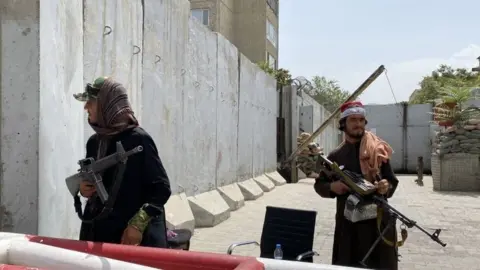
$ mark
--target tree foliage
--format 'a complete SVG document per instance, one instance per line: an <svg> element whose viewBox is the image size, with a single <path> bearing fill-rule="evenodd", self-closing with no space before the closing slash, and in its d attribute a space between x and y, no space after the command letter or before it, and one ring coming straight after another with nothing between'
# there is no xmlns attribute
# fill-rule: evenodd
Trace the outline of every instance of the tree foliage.
<svg viewBox="0 0 480 270"><path fill-rule="evenodd" d="M323 76L314 76L311 81L313 87L306 92L326 109L330 112L332 112L336 109L347 99L350 94L349 92L341 88L337 80L330 80Z"/></svg>
<svg viewBox="0 0 480 270"><path fill-rule="evenodd" d="M429 103L442 97L445 91L451 91L452 87L457 89L466 88L471 89L480 86L480 73L467 70L468 69L460 68L454 69L447 65L441 65L438 69L432 72L430 76L425 76L419 84L420 88L415 90L411 96L409 102L411 104L418 104Z"/></svg>
<svg viewBox="0 0 480 270"><path fill-rule="evenodd" d="M292 77L289 71L285 69L279 68L281 69L275 69L271 67L268 63L264 62L261 62L256 65L260 66L258 67L268 74L274 77L277 81L277 87L291 85L292 81Z"/></svg>

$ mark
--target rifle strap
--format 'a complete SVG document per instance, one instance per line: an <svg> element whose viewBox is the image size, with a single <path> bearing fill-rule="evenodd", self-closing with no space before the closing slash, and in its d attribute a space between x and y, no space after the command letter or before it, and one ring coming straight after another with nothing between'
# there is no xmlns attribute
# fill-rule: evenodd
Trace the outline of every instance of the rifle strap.
<svg viewBox="0 0 480 270"><path fill-rule="evenodd" d="M111 190L107 201L106 201L102 210L98 215L91 219L85 219L81 208L82 204L78 195L74 196L74 205L78 216L82 221L87 223L91 223L96 220L100 220L106 218L111 212L115 203L123 178L126 166L126 162L120 162L117 166L115 173L115 180Z"/></svg>
<svg viewBox="0 0 480 270"><path fill-rule="evenodd" d="M402 240L398 241L395 243L387 239L382 235L380 235L385 244L392 247L399 247L403 246L405 242L408 237L408 232L405 227L400 226L401 232L401 236ZM377 207L377 227L380 234L381 234L382 230L381 225L383 218L383 209L379 207ZM395 231L396 233L396 228Z"/></svg>

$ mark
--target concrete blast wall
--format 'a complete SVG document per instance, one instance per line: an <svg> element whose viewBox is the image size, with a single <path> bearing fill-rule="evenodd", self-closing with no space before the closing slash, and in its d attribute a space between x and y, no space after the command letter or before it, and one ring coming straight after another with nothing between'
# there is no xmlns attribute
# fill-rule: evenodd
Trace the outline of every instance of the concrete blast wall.
<svg viewBox="0 0 480 270"><path fill-rule="evenodd" d="M274 79L264 73L242 55L224 37L213 33L190 17L188 0L139 0L123 1L91 0L5 0L0 4L1 70L2 117L1 134L1 161L2 167L0 200L1 230L76 238L80 223L74 211L72 199L63 180L77 170L77 161L85 155L85 143L92 132L82 111L82 103L75 101L72 94L83 90L84 84L99 76L112 76L127 87L132 105L142 125L154 138L171 181L172 191L188 196L194 213L198 212L191 204L203 193L274 171L276 167L276 129L277 99ZM200 222L195 215L195 225L201 226ZM202 205L197 200L194 205Z"/></svg>
<svg viewBox="0 0 480 270"><path fill-rule="evenodd" d="M418 156L423 156L425 172L431 170L431 146L432 104L403 105L405 104L389 104L387 105L366 105L368 124L368 128L390 144L394 151L391 160L391 164L394 171L401 172L416 172L417 162Z"/></svg>
<svg viewBox="0 0 480 270"><path fill-rule="evenodd" d="M312 133L319 128L322 123L327 120L331 113L325 109L325 108L306 93L302 93L302 97L298 97L298 104L300 111L299 122L304 131L305 132ZM340 132L337 127L338 120L334 119L325 129L319 136L314 139L323 149L324 153L328 154L333 150L338 147L339 144Z"/></svg>

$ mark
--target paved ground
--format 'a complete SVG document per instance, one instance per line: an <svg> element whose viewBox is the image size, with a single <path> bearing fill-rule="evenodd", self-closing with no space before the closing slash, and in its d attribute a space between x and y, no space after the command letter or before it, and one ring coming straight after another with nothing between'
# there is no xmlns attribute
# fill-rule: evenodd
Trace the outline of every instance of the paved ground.
<svg viewBox="0 0 480 270"><path fill-rule="evenodd" d="M442 228L441 238L448 246L444 248L432 241L416 229L409 230L409 237L405 246L400 249L401 258L400 269L480 269L480 209L479 194L472 193L436 192L432 191L432 181L430 177L424 178L424 186L419 186L414 182L415 176L399 176L400 184L394 198L390 201L396 208L416 221L427 230L438 228ZM296 184L284 185L277 188L255 201L246 202L244 207L232 213L230 219L213 228L196 229L192 242L192 250L225 253L227 248L231 243L248 240L259 240L265 212L266 205L312 210L318 211L314 249L321 254L316 259L317 263L330 263L333 232L334 200L321 198L313 191L313 180L308 179ZM258 256L259 250L255 247L240 247L235 250L235 254L244 255Z"/></svg>

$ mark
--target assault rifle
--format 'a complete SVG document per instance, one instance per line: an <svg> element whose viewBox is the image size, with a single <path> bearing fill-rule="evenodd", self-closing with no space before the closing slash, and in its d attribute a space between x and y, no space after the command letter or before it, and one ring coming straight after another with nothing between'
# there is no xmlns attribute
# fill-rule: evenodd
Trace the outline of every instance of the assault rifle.
<svg viewBox="0 0 480 270"><path fill-rule="evenodd" d="M376 204L378 208L382 209L390 214L390 218L386 227L381 231L379 236L374 243L361 262L362 265L366 266L365 263L367 259L376 246L377 246L381 239L385 239L384 236L390 227L395 226L396 220L399 220L405 227L410 228L415 227L428 236L443 247L447 245L438 238L442 229L436 229L433 234L425 230L425 229L418 225L416 221L412 220L390 205L385 198L377 193L375 186L370 182L364 179L363 176L347 170L326 158L324 155L320 155L317 165L317 169L324 172L328 176L335 176L346 185L350 188L350 192L357 198L359 202Z"/></svg>
<svg viewBox="0 0 480 270"><path fill-rule="evenodd" d="M77 197L81 181L87 181L94 185L97 193L103 204L108 200L109 196L106 190L100 173L109 168L119 163L125 164L129 156L143 151L143 146L138 146L128 151L124 149L121 142L116 142L116 152L110 155L96 161L92 158L86 158L79 161L80 168L77 173L66 178L66 184L72 196Z"/></svg>

